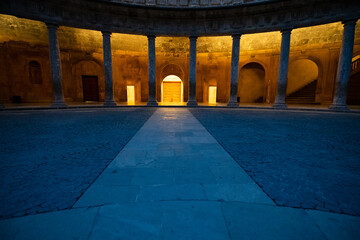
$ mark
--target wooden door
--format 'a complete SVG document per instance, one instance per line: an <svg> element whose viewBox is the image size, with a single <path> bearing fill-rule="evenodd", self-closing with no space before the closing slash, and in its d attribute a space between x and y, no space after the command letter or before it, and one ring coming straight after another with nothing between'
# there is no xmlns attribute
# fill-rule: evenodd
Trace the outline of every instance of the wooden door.
<svg viewBox="0 0 360 240"><path fill-rule="evenodd" d="M181 102L181 82L163 82L163 102Z"/></svg>
<svg viewBox="0 0 360 240"><path fill-rule="evenodd" d="M99 101L98 79L98 77L96 76L82 76L83 89L83 93L84 101Z"/></svg>

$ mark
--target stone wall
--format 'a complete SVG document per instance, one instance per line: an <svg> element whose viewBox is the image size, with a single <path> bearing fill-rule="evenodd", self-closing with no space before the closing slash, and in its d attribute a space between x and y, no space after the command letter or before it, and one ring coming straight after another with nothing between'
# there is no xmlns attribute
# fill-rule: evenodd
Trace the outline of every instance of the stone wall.
<svg viewBox="0 0 360 240"><path fill-rule="evenodd" d="M44 23L36 21L16 18L12 16L0 15L0 54L5 57L0 59L0 102L11 102L13 96L20 96L24 102L52 102L52 87L49 58L47 29ZM98 76L100 102L105 99L102 42L102 36L100 31L86 30L61 26L58 31L62 65L64 96L67 102L83 102L82 75L91 75ZM329 24L293 30L291 38L290 64L299 59L308 59L314 62L318 69L318 83L316 101L322 103L329 103L332 99L337 64L342 34L342 23ZM111 38L113 61L114 95L115 101L126 102L126 85L135 85L138 92L137 97L137 102L148 100L148 69L147 38L144 36L114 33ZM217 86L217 102L227 102L229 98L231 51L232 40L230 36L220 37L199 37L197 44L197 82L196 97L199 102L208 102L208 86ZM239 67L240 71L247 63L259 63L264 69L264 101L270 103L274 101L277 81L277 74L281 36L280 31L254 34L244 34L241 39ZM188 37L156 37L156 64L157 100L161 101L161 82L167 75L174 74L179 76L184 81L184 101L188 101L189 41ZM29 76L29 61L36 61L40 64L42 73L42 84L31 84ZM354 55L360 52L360 26L359 21L356 27ZM296 85L297 89L306 82ZM304 72L300 67L297 71Z"/></svg>
<svg viewBox="0 0 360 240"><path fill-rule="evenodd" d="M53 23L63 26L130 34L166 36L220 36L243 33L244 34L274 31L279 31L283 29L306 27L360 18L360 2L355 0L306 0L302 1L294 0L278 0L255 4L241 4L231 7L221 6L214 8L160 8L156 6L146 7L139 7L127 4L106 3L98 0L73 0L65 4L61 1L55 0L1 0L0 5L0 13L12 15L19 17ZM224 3L232 0L209 0L209 3ZM188 4L204 2L199 0L190 0Z"/></svg>

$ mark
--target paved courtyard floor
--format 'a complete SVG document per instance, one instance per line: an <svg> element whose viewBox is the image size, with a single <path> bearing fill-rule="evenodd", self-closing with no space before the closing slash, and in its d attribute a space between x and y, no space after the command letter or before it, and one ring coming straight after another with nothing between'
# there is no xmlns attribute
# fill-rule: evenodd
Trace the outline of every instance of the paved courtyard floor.
<svg viewBox="0 0 360 240"><path fill-rule="evenodd" d="M13 208L19 207L21 211L7 211L7 206L2 206L1 214L4 219L0 221L0 239L357 239L360 235L360 217L328 212L334 210L325 208L320 211L291 206L289 202L312 198L311 194L304 196L288 194L289 189L283 182L303 185L302 181L288 179L299 177L292 171L292 164L305 165L305 169L300 169L300 176L312 168L310 159L301 164L293 160L294 156L305 154L305 158L324 157L328 152L318 152L317 148L306 148L314 154L307 155L307 151L294 148L295 153L285 153L283 148L274 148L292 141L302 144L313 138L299 139L309 130L330 140L326 143L336 148L343 161L334 167L329 157L325 162L317 161L314 168L324 170L318 177L319 182L309 177L309 189L315 183L315 193L326 181L321 177L338 179L338 192L342 188L345 195L353 192L354 200L358 199L359 175L358 150L350 140L358 140L360 115L338 114L334 117L318 113L303 113L272 111L251 111L196 109L190 111L184 108L160 108L148 119L153 110L148 108L137 108L135 112L131 109L59 111L47 113L37 111L24 116L27 112L1 113L1 200L2 205L7 204ZM53 195L49 204L66 202L62 207L51 208L45 213L40 210L24 212L20 207L28 201L13 204L11 197L24 198L34 195L32 202L40 196ZM275 164L282 164L277 168L269 164L262 165L256 152L266 151L266 163L274 159ZM274 191L266 191L265 181L271 181L271 185L278 184L278 194L283 196L272 196ZM358 202L347 201L344 205L353 210L350 214L357 215ZM238 138L234 143L240 150L234 151L224 139L231 136ZM73 149L71 158L62 147L54 147L69 141L65 148ZM280 180L268 178L270 171L277 176L280 168ZM290 164L276 159L289 154ZM38 195L39 189L47 189L42 182L47 182L48 191ZM347 197L337 199L340 209L346 208L341 205ZM337 129L345 126L354 130L345 132ZM349 179L355 181L348 186L347 174L353 174ZM337 176L338 172L344 172L344 181ZM21 144L12 148L8 141ZM235 127L229 128L230 121L236 122ZM271 132L271 128L279 129L278 134ZM321 129L330 123L327 132ZM69 188L60 188L64 181ZM83 154L84 149L91 149L90 153ZM273 146L275 155L268 154ZM33 135L33 140L21 141ZM319 190L325 195L330 191ZM283 174L289 170L293 175ZM289 198L285 203L278 201ZM304 158L296 158L300 163ZM314 137L314 142L320 140Z"/></svg>
<svg viewBox="0 0 360 240"><path fill-rule="evenodd" d="M151 115L155 110L149 109L128 108L120 111L111 109L59 110L0 112L0 218L24 215L70 208L81 195L119 152Z"/></svg>
<svg viewBox="0 0 360 240"><path fill-rule="evenodd" d="M298 111L259 111L255 110L241 111L234 109L192 109L191 111L205 127L255 181L278 205L343 213L360 216L360 114L322 113Z"/></svg>

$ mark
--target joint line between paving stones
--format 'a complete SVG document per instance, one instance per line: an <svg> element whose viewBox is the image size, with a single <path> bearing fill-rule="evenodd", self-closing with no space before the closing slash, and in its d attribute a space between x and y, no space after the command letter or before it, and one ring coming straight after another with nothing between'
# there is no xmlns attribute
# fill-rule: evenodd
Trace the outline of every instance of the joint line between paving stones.
<svg viewBox="0 0 360 240"><path fill-rule="evenodd" d="M227 232L228 236L230 240L232 239L231 237L231 233L230 233L228 221L226 220L225 215L223 209L223 205L220 201L220 208L221 212L224 222Z"/></svg>
<svg viewBox="0 0 360 240"><path fill-rule="evenodd" d="M325 231L324 233L322 229L318 224L318 222L314 220L312 216L309 214L308 213L305 209L303 209L305 213L309 218L310 220L316 227L323 236L325 240L326 239L329 240L329 239L325 233ZM314 211L320 211L318 210L311 210ZM338 214L340 213L336 213L334 214ZM323 212L322 210L321 212ZM340 215L342 215L341 213Z"/></svg>
<svg viewBox="0 0 360 240"><path fill-rule="evenodd" d="M94 220L92 224L92 226L89 232L87 239L90 239L91 236L95 226L96 225L100 210L100 207L98 207L98 208L95 215ZM88 206L87 208L89 208Z"/></svg>

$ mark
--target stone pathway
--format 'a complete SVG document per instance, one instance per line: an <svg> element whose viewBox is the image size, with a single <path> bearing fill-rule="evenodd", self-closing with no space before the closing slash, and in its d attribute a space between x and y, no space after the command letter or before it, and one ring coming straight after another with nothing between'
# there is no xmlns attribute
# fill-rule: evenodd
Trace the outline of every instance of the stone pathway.
<svg viewBox="0 0 360 240"><path fill-rule="evenodd" d="M72 209L9 219L0 221L0 239L171 239L339 239L356 239L360 234L360 218L345 215L277 206L228 154L187 109L162 108L157 110L77 202Z"/></svg>

